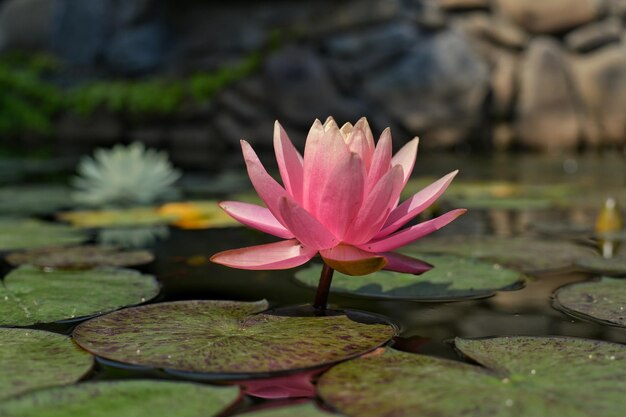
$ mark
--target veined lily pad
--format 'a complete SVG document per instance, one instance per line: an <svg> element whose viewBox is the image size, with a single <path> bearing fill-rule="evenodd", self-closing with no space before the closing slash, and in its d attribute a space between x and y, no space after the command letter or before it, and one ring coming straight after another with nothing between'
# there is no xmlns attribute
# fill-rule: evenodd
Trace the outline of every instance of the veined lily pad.
<svg viewBox="0 0 626 417"><path fill-rule="evenodd" d="M441 417L474 416L510 416L547 417L558 416L621 417L626 406L626 347L618 344L582 339L553 337L506 337L500 338L473 340L456 339L455 343L458 349L471 359L488 368L432 357L389 350L381 355L364 357L338 365L323 375L318 383L318 391L325 401L345 415L368 417L387 415L396 417L433 416Z"/></svg>
<svg viewBox="0 0 626 417"><path fill-rule="evenodd" d="M406 247L404 251L411 252L444 253L487 260L511 267L527 273L533 273L553 271L573 266L578 259L599 256L592 249L567 242L542 240L522 237L511 238L484 236L457 236L453 237L428 237Z"/></svg>
<svg viewBox="0 0 626 417"><path fill-rule="evenodd" d="M614 279L605 277L597 281L593 281L578 283L567 285L557 290L554 295L555 303L556 307L570 314L605 323L622 327L626 327L626 280L622 279Z"/></svg>
<svg viewBox="0 0 626 417"><path fill-rule="evenodd" d="M28 215L52 213L64 207L67 207L70 200L70 191L67 187L47 185L15 186L0 188L0 213L7 215Z"/></svg>
<svg viewBox="0 0 626 417"><path fill-rule="evenodd" d="M49 332L29 329L12 329L0 328L0 367L2 371L0 375L0 400L32 390L42 388L73 383L83 377L91 368L93 364L93 356L76 346L69 337Z"/></svg>
<svg viewBox="0 0 626 417"><path fill-rule="evenodd" d="M154 260L153 254L147 251L121 251L113 247L89 245L84 246L68 247L59 247L38 249L26 252L18 252L7 255L6 259L8 263L15 266L20 265L27 264L40 267L61 268L91 268L101 266L121 267L126 266L133 266L145 264Z"/></svg>
<svg viewBox="0 0 626 417"><path fill-rule="evenodd" d="M419 276L381 270L365 276L355 277L342 274L336 271L333 277L332 291L365 296L398 299L423 300L447 300L463 298L473 298L486 297L492 295L499 290L508 290L521 287L523 280L519 273L494 264L479 261L472 259L446 255L432 255L410 254L435 266L433 269ZM321 265L312 265L307 268L296 272L296 280L310 287L317 287L321 269Z"/></svg>
<svg viewBox="0 0 626 417"><path fill-rule="evenodd" d="M110 268L76 271L44 271L36 267L24 265L10 272L5 278L0 290L0 326L25 326L37 323L47 323L99 314L126 306L140 303L155 297L159 291L159 286L154 277L131 270Z"/></svg>
<svg viewBox="0 0 626 417"><path fill-rule="evenodd" d="M8 218L0 218L0 250L32 249L50 246L76 245L86 240L86 236L82 233L75 230L68 226L28 219L28 220Z"/></svg>
<svg viewBox="0 0 626 417"><path fill-rule="evenodd" d="M358 323L345 316L299 317L278 316L260 313L268 308L267 302L196 301L183 301L148 305L119 311L83 323L74 330L74 338L82 347L103 358L129 364L190 372L240 374L266 373L297 370L321 366L347 359L367 352L385 343L395 335L395 329L388 325Z"/></svg>
<svg viewBox="0 0 626 417"><path fill-rule="evenodd" d="M610 276L626 276L626 255L618 255L612 258L594 257L580 259L575 264L588 271L598 274Z"/></svg>
<svg viewBox="0 0 626 417"><path fill-rule="evenodd" d="M242 414L241 417L292 417L296 416L301 417L326 417L339 416L341 415L325 411L320 409L312 403L307 403L301 404L275 408L271 408L263 410Z"/></svg>
<svg viewBox="0 0 626 417"><path fill-rule="evenodd" d="M149 380L132 380L128 381L87 382L72 386L56 388L35 392L0 404L0 416L25 417L111 416L120 417L168 417L172 416L197 417L206 417L217 416L238 399L239 389L232 387L216 387L192 383Z"/></svg>

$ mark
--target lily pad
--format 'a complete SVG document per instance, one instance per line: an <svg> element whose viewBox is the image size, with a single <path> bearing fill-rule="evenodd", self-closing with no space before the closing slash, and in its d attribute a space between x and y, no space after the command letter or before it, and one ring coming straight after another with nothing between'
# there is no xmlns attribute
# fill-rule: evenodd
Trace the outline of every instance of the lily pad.
<svg viewBox="0 0 626 417"><path fill-rule="evenodd" d="M619 255L612 258L594 257L581 259L576 262L577 266L593 273L609 276L626 276L626 255Z"/></svg>
<svg viewBox="0 0 626 417"><path fill-rule="evenodd" d="M395 330L391 325L358 323L345 316L291 317L259 313L267 309L267 302L206 301L202 300L162 303L121 310L83 323L74 330L74 339L84 348L98 356L114 361L135 365L190 372L244 375L292 371L322 366L357 356L376 348L385 343L395 335Z"/></svg>
<svg viewBox="0 0 626 417"><path fill-rule="evenodd" d="M109 266L114 267L133 266L146 264L154 260L154 256L151 252L143 250L129 251L121 251L113 247L89 245L84 246L68 247L59 247L38 249L26 252L18 252L7 255L6 259L8 263L15 266L26 264L40 267L57 268L72 268L76 269L85 268L92 268L100 266Z"/></svg>
<svg viewBox="0 0 626 417"><path fill-rule="evenodd" d="M474 259L445 255L431 255L411 254L414 256L435 266L433 269L419 276L390 271L378 271L368 275L358 277L348 276L335 271L331 289L335 292L381 298L419 300L448 300L464 298L477 298L489 296L500 290L508 290L520 288L523 284L523 279L518 272L504 268L499 265L478 261ZM296 280L310 287L317 287L321 270L321 265L312 265L296 273Z"/></svg>
<svg viewBox="0 0 626 417"><path fill-rule="evenodd" d="M200 229L230 227L239 227L243 225L227 214L224 210L220 208L217 201L209 200L205 201L195 201L171 203L165 204L159 208L159 213L168 216L174 216L177 218L171 224L184 229Z"/></svg>
<svg viewBox="0 0 626 417"><path fill-rule="evenodd" d="M6 215L30 215L51 213L68 206L70 199L70 192L69 188L61 186L43 185L31 185L29 186L13 186L0 188L0 213Z"/></svg>
<svg viewBox="0 0 626 417"><path fill-rule="evenodd" d="M598 281L594 281L571 284L560 288L554 293L555 306L567 313L600 322L622 327L626 327L626 281L622 279L616 279L604 277Z"/></svg>
<svg viewBox="0 0 626 417"><path fill-rule="evenodd" d="M124 381L89 382L72 386L56 388L35 392L0 404L0 415L16 417L52 417L85 416L145 417L168 417L172 416L201 417L217 416L236 401L239 396L239 389L232 387L216 387L192 383L149 380L132 380Z"/></svg>
<svg viewBox="0 0 626 417"><path fill-rule="evenodd" d="M0 250L7 250L30 249L52 246L75 245L80 243L86 240L86 236L82 233L75 230L68 226L29 219L0 218Z"/></svg>
<svg viewBox="0 0 626 417"><path fill-rule="evenodd" d="M324 411L311 403L307 403L303 404L300 404L282 407L273 407L268 409L242 414L241 417L291 417L295 416L302 417L326 417L339 416L341 415L330 412Z"/></svg>
<svg viewBox="0 0 626 417"><path fill-rule="evenodd" d="M580 259L598 256L596 252L589 248L568 242L544 240L522 237L462 236L455 236L451 237L428 237L406 247L405 251L415 252L438 253L450 254L487 260L501 264L526 273L534 273L554 271L571 267Z"/></svg>
<svg viewBox="0 0 626 417"><path fill-rule="evenodd" d="M364 357L338 365L323 375L318 383L318 390L323 400L345 415L368 417L387 415L396 417L433 416L441 417L472 416L517 416L521 417L586 416L621 417L626 406L626 347L618 344L582 339L554 337L504 337L478 340L457 339L455 343L457 348L468 357L487 368L450 360L390 350L381 355Z"/></svg>
<svg viewBox="0 0 626 417"><path fill-rule="evenodd" d="M159 213L158 208L141 206L122 209L96 210L87 210L63 212L57 215L59 219L79 228L106 228L141 227L167 224L177 219L177 217L172 215L166 215Z"/></svg>
<svg viewBox="0 0 626 417"><path fill-rule="evenodd" d="M12 329L0 328L0 367L2 371L0 375L0 400L36 389L73 383L82 378L93 367L93 356L76 346L69 337L50 332L28 329Z"/></svg>
<svg viewBox="0 0 626 417"><path fill-rule="evenodd" d="M159 291L159 286L153 276L141 274L133 270L109 268L73 271L62 270L44 271L36 267L25 265L10 272L5 278L0 290L0 326L25 326L37 323L47 323L90 316L114 310L126 306L138 304L155 297Z"/></svg>

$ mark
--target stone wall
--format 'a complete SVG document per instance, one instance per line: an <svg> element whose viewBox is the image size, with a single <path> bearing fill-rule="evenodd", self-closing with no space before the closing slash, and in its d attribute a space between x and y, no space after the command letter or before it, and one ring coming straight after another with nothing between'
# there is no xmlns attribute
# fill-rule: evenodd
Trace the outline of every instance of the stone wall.
<svg viewBox="0 0 626 417"><path fill-rule="evenodd" d="M177 163L194 167L205 167L208 161L223 161L225 151L236 148L241 136L270 147L273 120L280 120L296 141L302 141L312 120L332 115L341 120L354 120L365 114L377 130L390 125L398 141L419 133L422 149L524 149L555 151L622 146L626 143L626 48L624 44L626 0L405 0L241 1L208 4L200 1L126 0L122 9L115 0L7 0L0 11L0 38L5 48L23 46L53 50L71 64L107 76L166 74L179 76L237 61L271 41L279 30L278 47L266 56L259 71L220 93L210 104L187 106L174 116L132 120L102 111L86 121L70 114L58 118L58 139L66 149L78 149L125 140L140 140L169 149ZM102 17L81 28L80 12L90 16L90 7L117 10ZM14 25L19 20L35 19L39 31L19 32L28 24ZM90 37L92 44L75 42ZM29 13L35 4L39 14Z"/></svg>

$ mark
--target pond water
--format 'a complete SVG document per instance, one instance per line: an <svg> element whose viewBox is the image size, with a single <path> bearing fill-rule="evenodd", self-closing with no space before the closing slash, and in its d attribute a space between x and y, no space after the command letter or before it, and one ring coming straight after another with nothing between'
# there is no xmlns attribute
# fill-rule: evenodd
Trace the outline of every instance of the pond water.
<svg viewBox="0 0 626 417"><path fill-rule="evenodd" d="M380 314L399 327L400 335L393 343L397 349L460 360L450 341L456 337L471 338L490 336L523 335L562 335L626 343L626 330L573 317L553 308L552 293L563 285L593 278L594 274L572 267L527 277L525 288L515 291L504 291L485 299L437 302L397 301L337 294L330 296L330 308L357 310ZM507 155L480 157L464 155L418 155L414 177L437 178L454 169L462 170L456 181L501 181L516 184L546 185L551 184L571 185L581 190L580 200L586 203L524 209L521 202L519 207L473 208L465 215L432 236L531 236L547 239L541 231L567 223L574 225L592 225L603 203L602 192L585 195L585 190L608 189L605 194L620 193L618 200L626 194L626 160L623 154L608 153L600 155L541 156L523 155L513 156ZM141 270L154 274L162 284L162 292L155 301L210 299L253 301L267 299L273 308L312 303L314 290L294 281L294 270L278 271L245 271L227 268L210 263L208 258L218 251L269 242L272 238L244 228L187 230L170 227L162 238L149 247L156 254L156 260ZM96 380L145 377L179 378L162 372L118 367L102 360L88 378ZM33 326L69 335L75 323ZM597 250L596 243L591 239L576 239L576 243ZM249 399L238 411L265 401ZM556 236L556 241L571 242L570 233ZM223 194L200 196L204 198L223 197ZM194 185L204 178L194 176ZM427 244L429 236L422 241Z"/></svg>

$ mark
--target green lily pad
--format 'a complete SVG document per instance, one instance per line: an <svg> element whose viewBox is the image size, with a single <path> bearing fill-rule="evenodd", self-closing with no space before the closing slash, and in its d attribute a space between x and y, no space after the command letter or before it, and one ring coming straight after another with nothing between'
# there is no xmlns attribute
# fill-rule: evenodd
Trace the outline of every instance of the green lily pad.
<svg viewBox="0 0 626 417"><path fill-rule="evenodd" d="M59 268L92 268L100 266L109 266L114 267L133 266L146 264L154 260L154 256L151 252L143 250L129 251L121 251L113 247L89 245L84 246L44 248L25 252L18 252L7 255L6 259L8 263L15 266L26 264L40 267Z"/></svg>
<svg viewBox="0 0 626 417"><path fill-rule="evenodd" d="M500 290L509 290L519 288L523 285L523 279L518 272L504 268L499 265L479 261L472 259L446 255L432 255L410 254L413 256L434 265L433 269L419 276L383 270L364 276L358 277L348 276L335 271L331 289L335 292L381 298L419 300L448 300L464 298L477 298L489 296ZM312 265L296 273L296 280L310 287L317 287L321 270L321 265Z"/></svg>
<svg viewBox="0 0 626 417"><path fill-rule="evenodd" d="M341 416L335 413L324 411L311 403L306 403L304 404L300 404L282 407L271 408L263 410L242 414L242 417L291 417L295 416L302 417L324 417Z"/></svg>
<svg viewBox="0 0 626 417"><path fill-rule="evenodd" d="M363 354L385 343L395 335L395 329L390 325L358 323L345 316L299 317L278 316L260 313L268 308L267 302L206 301L202 300L162 303L121 310L83 323L74 330L74 338L79 345L98 356L114 361L136 365L190 372L236 374L265 373L305 369L330 364Z"/></svg>
<svg viewBox="0 0 626 417"><path fill-rule="evenodd" d="M576 265L584 269L593 273L609 276L626 276L626 255L619 255L612 258L594 257L581 259L576 262Z"/></svg>
<svg viewBox="0 0 626 417"><path fill-rule="evenodd" d="M431 237L420 240L406 247L405 252L443 253L475 258L492 261L527 273L534 273L554 271L571 267L580 259L598 256L596 252L589 248L568 242L544 240L522 237L462 236L455 236L451 237Z"/></svg>
<svg viewBox="0 0 626 417"><path fill-rule="evenodd" d="M458 349L468 357L487 368L450 360L390 350L381 355L364 357L338 365L323 375L318 383L318 391L325 402L346 415L363 417L384 416L405 417L424 416L450 417L465 416L517 416L521 417L586 416L621 417L626 406L626 347L618 344L582 339L554 337L505 337L491 339L471 340L457 339L455 343Z"/></svg>
<svg viewBox="0 0 626 417"><path fill-rule="evenodd" d="M0 250L7 250L30 249L53 246L76 245L86 240L86 236L82 233L75 230L68 226L29 219L0 218Z"/></svg>
<svg viewBox="0 0 626 417"><path fill-rule="evenodd" d="M14 329L0 328L0 367L2 371L0 375L0 400L36 389L73 383L82 378L93 367L93 356L76 346L69 337L50 332L28 329Z"/></svg>
<svg viewBox="0 0 626 417"><path fill-rule="evenodd" d="M16 417L57 417L80 416L102 417L106 416L125 417L168 417L172 416L191 417L206 417L217 416L234 403L239 398L239 389L234 387L216 387L193 383L150 380L90 382L72 386L56 388L35 392L0 404L0 415Z"/></svg>
<svg viewBox="0 0 626 417"><path fill-rule="evenodd" d="M88 270L69 271L65 270L45 271L32 266L24 265L10 272L5 278L0 290L0 326L25 326L37 323L47 323L90 316L141 303L153 298L159 293L159 286L154 277L131 270L108 268Z"/></svg>
<svg viewBox="0 0 626 417"><path fill-rule="evenodd" d="M70 192L69 188L61 186L41 185L33 186L13 186L0 188L0 214L7 215L30 215L51 213L68 206L70 199Z"/></svg>
<svg viewBox="0 0 626 417"><path fill-rule="evenodd" d="M177 219L177 216L162 215L156 207L148 207L142 206L122 209L92 210L61 212L57 215L59 219L79 228L105 228L142 227L167 224Z"/></svg>
<svg viewBox="0 0 626 417"><path fill-rule="evenodd" d="M560 309L573 315L604 323L622 327L626 327L626 281L622 279L616 279L604 277L597 281L593 281L571 284L560 288L554 293L555 306Z"/></svg>

